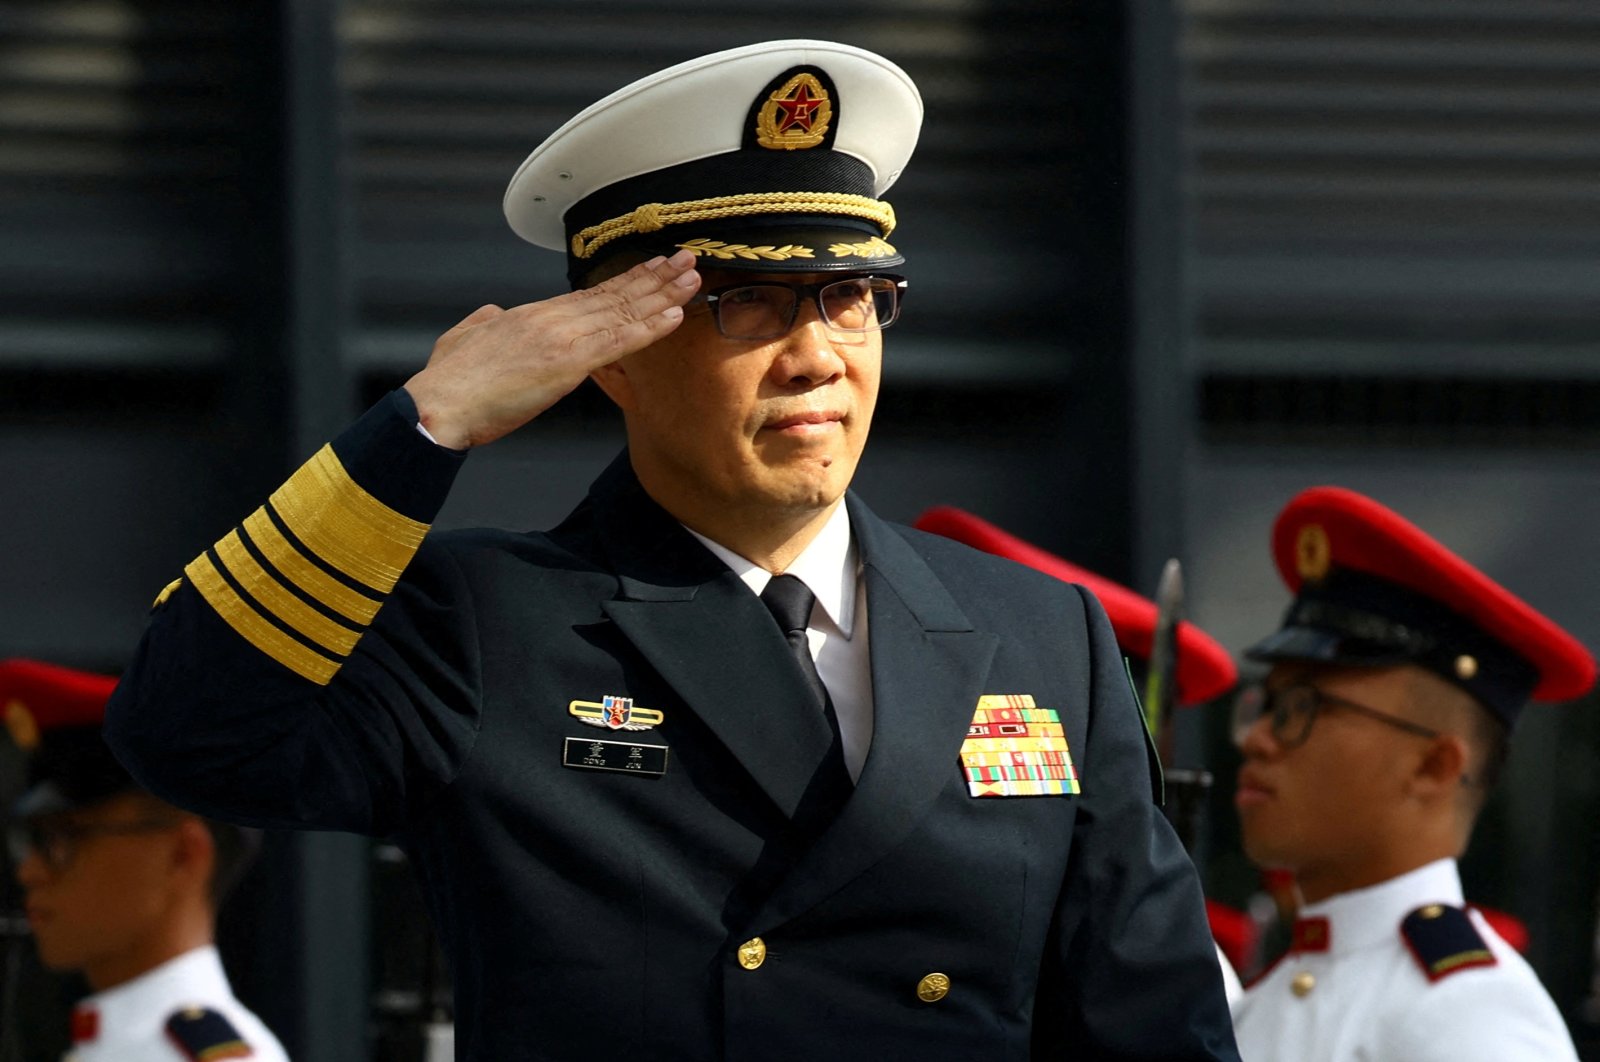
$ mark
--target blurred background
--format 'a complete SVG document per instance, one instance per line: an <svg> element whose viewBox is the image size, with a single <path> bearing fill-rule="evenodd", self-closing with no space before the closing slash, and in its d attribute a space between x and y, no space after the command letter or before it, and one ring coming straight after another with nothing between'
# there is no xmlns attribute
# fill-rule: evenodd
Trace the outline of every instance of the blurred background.
<svg viewBox="0 0 1600 1062"><path fill-rule="evenodd" d="M128 661L154 594L355 414L420 367L437 335L483 302L513 305L563 291L561 258L517 241L499 214L504 184L531 148L580 108L629 81L702 53L779 36L819 36L874 49L901 64L921 87L928 113L916 159L892 193L912 290L887 347L884 395L857 488L883 515L908 522L931 504L955 504L1149 595L1168 556L1183 560L1191 618L1235 650L1275 626L1287 599L1266 552L1272 517L1303 486L1337 482L1395 507L1600 650L1600 7L1578 0L857 0L771 7L727 0L540 2L536 0L2 0L0 41L0 652L115 673ZM401 855L379 841L279 835L224 917L222 948L240 995L304 1062L423 1059L429 1025L447 1026L450 994ZM1468 897L1523 919L1533 962L1590 1059L1600 1059L1595 910L1600 872L1600 715L1592 702L1531 710L1520 726L1508 779L1484 818L1464 867ZM621 444L621 423L589 386L526 429L472 458L440 523L544 527L561 518ZM1225 706L1186 712L1176 759L1219 779L1196 853L1213 897L1244 908L1261 885L1236 848ZM57 1013L79 989L33 970L16 957L23 1059L58 1057Z"/></svg>

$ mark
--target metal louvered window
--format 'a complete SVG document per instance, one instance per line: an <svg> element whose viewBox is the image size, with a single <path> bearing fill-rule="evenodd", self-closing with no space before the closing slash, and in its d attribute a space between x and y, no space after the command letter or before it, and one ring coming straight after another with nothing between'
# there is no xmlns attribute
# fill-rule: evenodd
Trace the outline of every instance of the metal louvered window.
<svg viewBox="0 0 1600 1062"><path fill-rule="evenodd" d="M1579 395L1553 407L1554 438L1600 431L1593 391L1600 379L1600 181L1600 9L1590 4L1533 0L1186 0L1183 42L1193 238L1188 266L1198 324L1191 355L1204 378L1203 415L1209 427L1292 426L1295 407L1271 400L1275 391L1315 390L1347 429L1443 426L1451 435L1496 437L1495 420L1526 423L1525 406L1543 407L1571 381ZM1327 394L1329 376L1371 379Z"/></svg>
<svg viewBox="0 0 1600 1062"><path fill-rule="evenodd" d="M233 4L98 2L12 2L0 12L0 218L0 367L146 368L215 365L225 356L227 317L240 298L233 259L248 220L240 182L244 156L241 143L245 19Z"/></svg>

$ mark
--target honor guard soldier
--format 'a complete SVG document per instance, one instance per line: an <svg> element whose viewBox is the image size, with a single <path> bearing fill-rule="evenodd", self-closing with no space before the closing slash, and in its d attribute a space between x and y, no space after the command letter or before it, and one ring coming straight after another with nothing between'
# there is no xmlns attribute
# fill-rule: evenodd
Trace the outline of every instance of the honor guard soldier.
<svg viewBox="0 0 1600 1062"><path fill-rule="evenodd" d="M1108 623L1090 595L947 540L885 523L848 489L877 398L883 331L899 317L907 288L894 211L883 196L905 168L919 134L922 101L906 73L876 54L826 41L776 41L703 56L630 85L584 110L537 148L512 178L503 207L518 235L564 253L575 292L510 310L484 306L441 337L427 366L337 438L163 592L138 655L111 704L113 744L152 789L206 813L262 823L393 835L415 864L455 976L458 1051L463 1059L809 1059L1236 1058L1194 869L1151 798L1144 735ZM567 520L547 533L429 532L464 457L536 416L589 376L621 410L629 444ZM981 782L963 768L975 727L1007 761Z"/></svg>
<svg viewBox="0 0 1600 1062"><path fill-rule="evenodd" d="M1061 580L1087 588L1105 609L1120 650L1130 661L1148 666L1159 622L1159 607L1156 601L1038 547L973 514L952 506L939 506L922 513L913 526L1026 565ZM1192 622L1180 622L1176 628L1177 656L1175 703L1183 707L1215 700L1234 688L1239 672L1227 649ZM1248 955L1253 936L1248 917L1208 898L1206 908L1230 1005L1243 996L1237 970Z"/></svg>
<svg viewBox="0 0 1600 1062"><path fill-rule="evenodd" d="M73 1010L71 1062L193 1062L234 1059L286 1062L287 1057L273 1034L234 997L213 942L216 908L243 869L256 840L253 831L200 819L144 793L112 756L101 736L102 712L115 680L29 660L0 661L0 701L13 742L28 756L28 783L7 822L9 851L23 892L26 916L43 964L54 970L80 972L94 991Z"/></svg>
<svg viewBox="0 0 1600 1062"><path fill-rule="evenodd" d="M1235 794L1245 851L1258 864L1292 870L1302 894L1289 952L1249 988L1235 1015L1241 1053L1248 1059L1572 1060L1576 1053L1559 1013L1529 966L1463 898L1456 862L1505 759L1508 736L1526 701L1568 701L1591 689L1596 669L1591 654L1553 623L1405 519L1371 499L1341 488L1317 487L1295 497L1280 514L1271 538L1277 567L1295 597L1279 630L1249 650L1248 657L1272 665L1258 696L1241 698L1236 736L1244 756Z"/></svg>

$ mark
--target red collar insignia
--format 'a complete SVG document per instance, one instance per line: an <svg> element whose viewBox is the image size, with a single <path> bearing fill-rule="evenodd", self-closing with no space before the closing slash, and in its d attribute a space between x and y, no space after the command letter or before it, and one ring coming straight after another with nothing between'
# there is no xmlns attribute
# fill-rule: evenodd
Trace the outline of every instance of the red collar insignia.
<svg viewBox="0 0 1600 1062"><path fill-rule="evenodd" d="M78 1007L73 1010L71 1017L71 1038L74 1045L93 1041L97 1038L99 1025L99 1011L92 1007Z"/></svg>
<svg viewBox="0 0 1600 1062"><path fill-rule="evenodd" d="M1323 916L1297 919L1293 924L1291 949L1296 952L1326 952L1330 945L1331 932L1329 920Z"/></svg>

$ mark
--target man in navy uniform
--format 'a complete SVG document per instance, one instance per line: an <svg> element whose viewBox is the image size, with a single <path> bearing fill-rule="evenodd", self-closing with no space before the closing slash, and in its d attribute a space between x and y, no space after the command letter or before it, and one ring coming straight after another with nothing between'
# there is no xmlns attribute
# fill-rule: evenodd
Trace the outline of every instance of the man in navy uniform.
<svg viewBox="0 0 1600 1062"><path fill-rule="evenodd" d="M575 293L512 309L483 307L441 337L427 366L316 456L162 594L140 651L111 706L111 738L138 777L172 799L243 822L393 834L416 864L455 977L459 1048L467 1059L583 1058L726 1059L1235 1058L1231 1030L1193 870L1152 800L1145 734L1105 617L1089 595L947 541L887 525L846 491L865 442L878 388L882 331L898 317L905 288L886 191L907 163L919 131L922 102L906 74L876 54L824 41L778 41L705 56L619 90L558 129L517 171L504 200L511 227L535 244L565 251ZM622 411L629 445L565 522L547 533L427 533L466 451L513 431L591 376ZM992 741L1013 756L992 783L970 784L960 757L972 728L1004 725L1015 733Z"/></svg>
<svg viewBox="0 0 1600 1062"><path fill-rule="evenodd" d="M1276 521L1272 547L1279 570L1295 597L1280 628L1247 654L1272 666L1259 697L1241 700L1237 736L1244 757L1236 797L1245 851L1262 866L1291 869L1302 895L1289 952L1250 987L1235 1013L1240 1049L1247 1059L1359 1060L1575 1059L1574 1048L1559 1014L1529 966L1478 911L1465 907L1456 862L1504 762L1510 729L1528 700L1559 701L1579 697L1595 682L1595 660L1570 635L1408 521L1370 498L1339 488L1318 486L1292 499Z"/></svg>
<svg viewBox="0 0 1600 1062"><path fill-rule="evenodd" d="M99 729L113 679L31 660L0 660L0 702L11 739L28 757L28 783L7 821L8 840L29 926L43 963L52 970L81 972L93 992L73 1010L71 1062L171 1062L251 1058L264 1062L287 1062L275 1036L234 996L213 943L216 910L248 861L254 832L186 813L141 791L107 749Z"/></svg>

